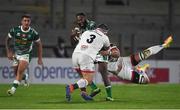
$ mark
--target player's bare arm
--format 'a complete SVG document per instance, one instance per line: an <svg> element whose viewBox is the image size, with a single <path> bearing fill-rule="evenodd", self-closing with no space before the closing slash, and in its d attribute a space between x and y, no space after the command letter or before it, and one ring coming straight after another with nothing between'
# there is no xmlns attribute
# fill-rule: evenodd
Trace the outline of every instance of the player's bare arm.
<svg viewBox="0 0 180 110"><path fill-rule="evenodd" d="M80 33L80 28L76 26L75 25L72 29L70 37L71 37L71 43L72 45L76 45L79 41L81 32Z"/></svg>
<svg viewBox="0 0 180 110"><path fill-rule="evenodd" d="M79 37L81 33L80 34L80 29L77 27L75 27L72 31L71 35L73 38L73 40L78 41L80 38Z"/></svg>
<svg viewBox="0 0 180 110"><path fill-rule="evenodd" d="M36 42L38 50L38 63L39 65L43 65L42 56L42 42L39 40L40 41Z"/></svg>
<svg viewBox="0 0 180 110"><path fill-rule="evenodd" d="M10 40L12 39L7 36L5 40L5 44L7 56L9 60L13 60L13 53L11 49L10 48Z"/></svg>

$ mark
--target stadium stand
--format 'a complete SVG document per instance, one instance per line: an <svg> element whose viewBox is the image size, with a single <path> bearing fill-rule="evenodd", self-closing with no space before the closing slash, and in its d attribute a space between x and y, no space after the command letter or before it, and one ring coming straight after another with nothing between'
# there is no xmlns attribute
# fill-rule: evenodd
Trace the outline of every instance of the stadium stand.
<svg viewBox="0 0 180 110"><path fill-rule="evenodd" d="M169 20L168 11L169 13L168 6L169 8L168 0L122 0L123 4L115 5L111 4L107 4L106 0L50 0L4 0L0 2L0 51L0 55L5 57L4 48L4 39L9 29L13 26L19 24L20 16L24 13L28 13L32 14L32 27L38 30L41 36L44 46L44 57L54 57L52 50L56 43L57 36L62 35L68 46L69 52L71 54L73 50L72 49L69 41L70 29L76 13L84 11L88 16L89 18L94 20L98 23L107 23L110 27L110 35L113 36L109 39L113 42L120 47L122 56L128 54L127 50L134 52L147 47L153 44L157 44L162 43L163 40L169 32L168 27ZM172 23L172 30L175 35L174 38L174 42L171 48L164 54L160 56L155 57L155 59L180 59L179 54L180 56L179 48L180 50L180 38L177 36L180 36L180 32L178 32L180 28L180 3L178 0L174 0L173 10Z"/></svg>

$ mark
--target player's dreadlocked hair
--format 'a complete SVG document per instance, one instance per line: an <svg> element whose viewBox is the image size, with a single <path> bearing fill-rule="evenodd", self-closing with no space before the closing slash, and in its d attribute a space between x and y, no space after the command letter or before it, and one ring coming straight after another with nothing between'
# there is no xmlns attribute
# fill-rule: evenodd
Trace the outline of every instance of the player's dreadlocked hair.
<svg viewBox="0 0 180 110"><path fill-rule="evenodd" d="M79 16L87 16L82 12L79 13L78 14L77 12L76 17Z"/></svg>

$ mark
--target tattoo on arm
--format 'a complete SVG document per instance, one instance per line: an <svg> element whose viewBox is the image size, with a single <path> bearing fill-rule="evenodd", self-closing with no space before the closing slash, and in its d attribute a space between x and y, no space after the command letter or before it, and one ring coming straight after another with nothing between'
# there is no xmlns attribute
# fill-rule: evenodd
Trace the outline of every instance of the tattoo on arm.
<svg viewBox="0 0 180 110"><path fill-rule="evenodd" d="M7 36L5 42L6 52L9 52L10 50L10 40L12 39Z"/></svg>

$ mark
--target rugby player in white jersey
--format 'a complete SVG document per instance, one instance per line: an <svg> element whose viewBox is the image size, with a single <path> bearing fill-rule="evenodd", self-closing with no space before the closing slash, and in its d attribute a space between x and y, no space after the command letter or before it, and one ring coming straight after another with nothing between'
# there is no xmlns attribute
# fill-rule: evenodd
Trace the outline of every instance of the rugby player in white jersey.
<svg viewBox="0 0 180 110"><path fill-rule="evenodd" d="M78 44L80 37L82 33L88 30L92 30L96 29L96 23L94 21L87 19L86 15L83 13L77 13L76 15L76 19L73 24L72 28L71 37L70 36L72 46L74 47ZM102 77L102 79L104 83L105 88L107 97L106 98L107 101L113 101L114 99L112 97L112 90L111 83L108 76L109 72L107 70L108 56L102 56L99 52L96 57L96 59L95 63L97 64L98 70ZM93 97L100 93L101 91L101 89L96 86L95 83L92 82L90 85L91 89L91 92L90 96Z"/></svg>
<svg viewBox="0 0 180 110"><path fill-rule="evenodd" d="M127 57L119 57L117 61L118 62L114 62L108 63L108 71L115 74L118 77L125 80L128 80L134 83L142 84L146 84L150 82L150 81L146 73L146 70L149 66L149 64L146 64L142 66L138 66L138 65L141 61L146 59L153 55L154 55L161 51L162 49L167 48L169 47L173 40L171 34L164 42L162 45L156 45L148 48L141 52L131 55Z"/></svg>
<svg viewBox="0 0 180 110"><path fill-rule="evenodd" d="M92 83L93 77L95 73L95 66L94 62L96 58L97 53L103 48L106 49L103 51L103 55L109 55L109 51L108 49L110 45L109 39L107 35L106 35L108 31L108 27L104 24L100 24L95 30L90 30L86 31L82 34L81 38L74 51L72 57L73 66L77 71L79 73L83 76L82 77L81 79L76 82L78 83L71 84L66 86L66 97L67 101L71 101L71 94L74 90L79 88L81 91L81 95L84 100L92 100L92 97L87 94L86 89L87 86Z"/></svg>

